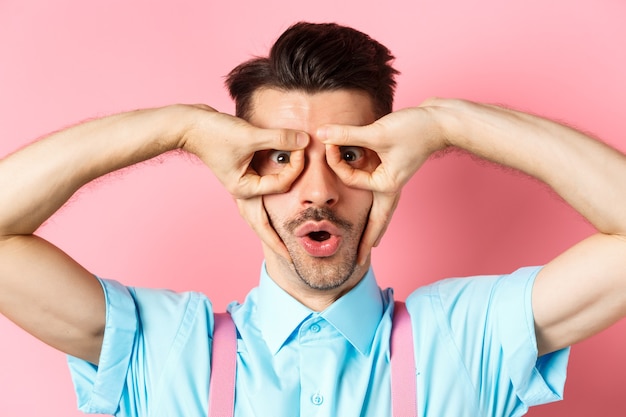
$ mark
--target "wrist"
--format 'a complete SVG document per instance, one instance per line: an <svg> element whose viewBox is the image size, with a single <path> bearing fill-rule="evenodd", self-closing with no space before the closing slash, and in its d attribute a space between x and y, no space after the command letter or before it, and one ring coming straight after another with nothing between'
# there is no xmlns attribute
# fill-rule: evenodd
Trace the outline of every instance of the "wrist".
<svg viewBox="0 0 626 417"><path fill-rule="evenodd" d="M211 132L214 129L209 127L212 122L211 116L219 113L214 109L206 105L173 105L170 109L173 124L175 126L172 132L175 147L200 157L206 145L207 136L207 132Z"/></svg>
<svg viewBox="0 0 626 417"><path fill-rule="evenodd" d="M153 123L153 127L157 130L157 144L164 152L179 149L190 151L191 145L191 133L197 128L200 110L196 106L181 104L174 104L156 109L152 119L147 120L147 123Z"/></svg>
<svg viewBox="0 0 626 417"><path fill-rule="evenodd" d="M429 126L426 131L430 133L425 137L421 138L422 140L426 140L426 148L430 151L430 155L436 153L454 145L451 141L452 134L451 129L455 122L453 113L447 108L439 105L431 99L427 105L420 106L427 114ZM435 100L440 101L440 99Z"/></svg>
<svg viewBox="0 0 626 417"><path fill-rule="evenodd" d="M433 120L434 128L438 141L432 146L439 147L435 150L442 150L449 147L454 147L463 149L473 152L473 149L476 145L472 143L472 139L480 135L482 123L484 125L485 108L470 101L458 99L443 99L437 98L427 100L427 107Z"/></svg>

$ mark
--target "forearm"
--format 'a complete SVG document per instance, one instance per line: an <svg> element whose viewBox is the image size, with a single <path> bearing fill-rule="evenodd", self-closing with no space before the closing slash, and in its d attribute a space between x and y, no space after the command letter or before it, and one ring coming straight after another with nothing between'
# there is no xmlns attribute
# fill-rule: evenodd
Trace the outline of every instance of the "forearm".
<svg viewBox="0 0 626 417"><path fill-rule="evenodd" d="M436 102L434 112L449 144L466 150L480 157L524 172L546 183L600 231L609 234L626 235L626 189L623 185L626 174L626 156L578 131L551 121L523 113L497 107L452 100Z"/></svg>
<svg viewBox="0 0 626 417"><path fill-rule="evenodd" d="M353 187L371 190L375 195L366 231L372 243L381 237L395 207L401 188L433 153L450 146L460 148L480 157L524 172L546 183L601 232L567 251L543 267L535 281L532 298L538 345L540 353L547 353L584 339L622 318L626 313L626 190L623 183L626 178L626 157L619 152L575 130L538 117L497 107L457 100L431 99L420 106L397 111L385 116L369 126L325 126L317 132L325 144L334 146L329 162L343 182ZM340 146L361 146L374 150L380 158L381 164L372 172L355 169L338 157Z"/></svg>
<svg viewBox="0 0 626 417"><path fill-rule="evenodd" d="M105 324L105 301L100 284L91 273L53 245L33 235L34 231L83 185L102 175L178 148L195 155L203 161L232 194L240 198L258 197L250 201L261 201L260 195L286 190L303 169L303 149L307 146L308 136L291 130L257 128L238 118L224 114L204 105L185 106L179 105L159 109L135 111L85 123L52 135L0 161L0 312L46 343L72 355L97 363ZM249 166L255 152L267 149L280 149L294 151L292 161L277 175L258 176ZM271 243L273 229L268 225L257 226L262 236Z"/></svg>
<svg viewBox="0 0 626 417"><path fill-rule="evenodd" d="M21 150L0 161L0 236L31 234L81 187L92 180L113 171L148 159L181 146L186 113L183 105L158 109L133 111L87 122L56 133Z"/></svg>

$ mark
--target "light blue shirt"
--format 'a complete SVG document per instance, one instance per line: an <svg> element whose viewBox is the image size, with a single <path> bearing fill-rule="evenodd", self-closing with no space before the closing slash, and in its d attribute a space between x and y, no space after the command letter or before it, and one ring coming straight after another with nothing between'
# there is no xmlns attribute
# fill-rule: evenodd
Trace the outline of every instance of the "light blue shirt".
<svg viewBox="0 0 626 417"><path fill-rule="evenodd" d="M238 348L235 415L268 417L325 416L354 416L377 417L390 416L389 338L393 305L392 290L379 290L372 271L352 290L321 313L313 312L291 297L273 282L263 267L259 286L251 291L243 304L233 303L229 307L239 333ZM524 268L510 275L477 277L445 280L416 290L406 301L412 319L416 364L419 415L435 417L518 416L524 414L529 406L561 399L569 349L538 358L531 305L531 290L538 268ZM213 311L210 301L203 294L125 287L114 281L101 280L107 300L107 321L99 367L70 356L69 361L80 409L86 412L132 416L207 417Z"/></svg>

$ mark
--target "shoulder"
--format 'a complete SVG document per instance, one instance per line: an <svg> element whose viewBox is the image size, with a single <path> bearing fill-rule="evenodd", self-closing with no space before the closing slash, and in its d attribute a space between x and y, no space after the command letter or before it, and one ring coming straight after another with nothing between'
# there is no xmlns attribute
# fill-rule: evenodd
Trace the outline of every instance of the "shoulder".
<svg viewBox="0 0 626 417"><path fill-rule="evenodd" d="M424 321L430 321L440 329L465 329L469 326L481 326L492 319L502 320L506 318L513 318L522 319L526 322L532 322L532 309L531 304L532 286L540 267L524 267L510 274L496 275L486 275L444 279L417 289L407 299L407 308L412 317L418 319L420 326L424 326Z"/></svg>
<svg viewBox="0 0 626 417"><path fill-rule="evenodd" d="M168 333L173 334L179 330L181 323L194 321L196 316L204 316L207 322L212 317L213 309L211 302L205 294L191 291L183 292L178 292L167 289L146 288L125 286L114 280L100 279L105 293L107 309L107 325L110 326L113 322L121 320L125 321L132 319L136 320L142 332L155 332L163 335Z"/></svg>
<svg viewBox="0 0 626 417"><path fill-rule="evenodd" d="M482 300L490 301L494 295L505 297L517 296L528 293L541 267L523 267L510 274L473 276L449 278L443 279L417 289L407 297L407 305L410 311L419 308L423 308L425 303L437 303L449 306L458 306L464 302L476 302Z"/></svg>

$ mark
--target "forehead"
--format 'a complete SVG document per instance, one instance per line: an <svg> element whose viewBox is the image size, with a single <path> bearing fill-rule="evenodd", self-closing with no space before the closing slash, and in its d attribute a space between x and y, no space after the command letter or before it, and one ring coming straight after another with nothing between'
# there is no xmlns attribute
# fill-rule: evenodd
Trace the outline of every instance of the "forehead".
<svg viewBox="0 0 626 417"><path fill-rule="evenodd" d="M294 90L287 91L269 88L265 88L255 91L252 100L250 123L259 127L268 128L287 128L306 131L312 134L320 125L327 124L367 125L376 120L372 98L367 93L356 90L339 90L310 93Z"/></svg>

